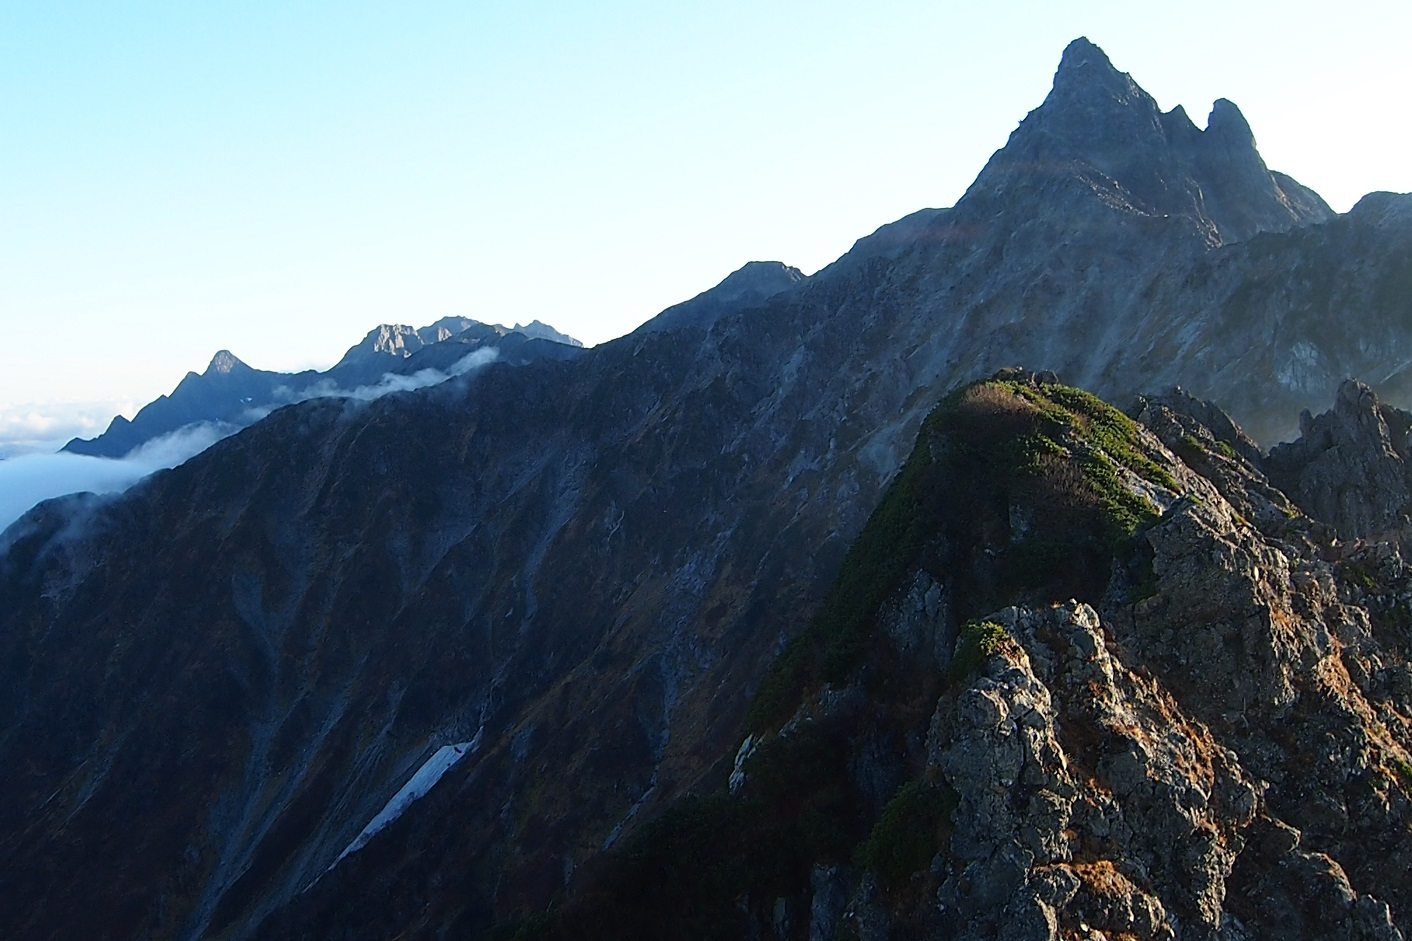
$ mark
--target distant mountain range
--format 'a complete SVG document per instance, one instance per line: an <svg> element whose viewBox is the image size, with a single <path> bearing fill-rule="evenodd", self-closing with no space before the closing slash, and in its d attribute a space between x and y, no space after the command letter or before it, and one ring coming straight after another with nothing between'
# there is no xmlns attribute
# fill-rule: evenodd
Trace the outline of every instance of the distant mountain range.
<svg viewBox="0 0 1412 941"><path fill-rule="evenodd" d="M204 373L189 372L169 395L164 395L141 408L132 420L116 415L104 433L91 439L73 438L61 450L91 456L120 457L151 440L192 424L210 422L239 427L247 426L277 407L321 395L347 394L374 386L386 376L412 376L424 370L445 371L476 350L494 348L503 361L520 364L544 357L566 357L584 344L538 321L508 328L461 317L447 317L421 328L386 323L374 329L328 370L285 373L254 369L226 350L217 351Z"/></svg>
<svg viewBox="0 0 1412 941"><path fill-rule="evenodd" d="M335 380L341 389L379 383L388 369L445 371L494 342L500 360L408 395L319 397L281 408L117 498L74 496L41 504L0 535L0 930L5 937L175 939L463 937L1078 938L1399 937L1412 930L1412 680L1408 577L1407 364L1412 362L1412 195L1372 194L1341 216L1301 184L1267 169L1236 106L1218 101L1204 129L1156 102L1085 39L1065 49L1051 90L951 209L925 209L879 229L809 278L780 263L752 264L629 336L587 350L473 328L431 342L417 331L377 331ZM220 356L191 387L221 389L210 409L175 413L148 426L248 415L238 361Z"/></svg>

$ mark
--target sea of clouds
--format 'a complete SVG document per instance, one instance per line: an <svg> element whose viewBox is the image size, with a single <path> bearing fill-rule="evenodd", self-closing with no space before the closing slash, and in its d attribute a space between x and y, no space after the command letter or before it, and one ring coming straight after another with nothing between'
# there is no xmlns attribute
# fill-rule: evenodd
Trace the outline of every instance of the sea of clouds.
<svg viewBox="0 0 1412 941"><path fill-rule="evenodd" d="M121 458L116 459L66 453L26 453L0 461L0 531L42 500L73 493L92 492L101 494L121 492L155 471L176 466L238 429L233 425L213 423L196 423L150 441Z"/></svg>

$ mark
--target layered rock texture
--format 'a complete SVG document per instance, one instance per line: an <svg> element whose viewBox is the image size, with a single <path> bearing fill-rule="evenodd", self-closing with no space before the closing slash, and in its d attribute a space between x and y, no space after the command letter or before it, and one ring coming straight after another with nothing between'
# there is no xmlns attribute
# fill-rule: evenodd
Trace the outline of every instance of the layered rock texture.
<svg viewBox="0 0 1412 941"><path fill-rule="evenodd" d="M1286 462L1256 447L1295 433L1299 411L1325 409L1345 375L1365 376L1394 401L1411 354L1412 219L1407 197L1377 195L1337 218L1311 193L1263 166L1238 112L1220 103L1204 132L1151 99L1082 39L1066 50L1049 99L1026 118L959 203L887 225L807 280L773 264L738 272L693 312L588 351L526 338L518 360L498 338L499 361L418 392L295 403L112 500L78 497L42 504L0 537L0 933L49 938L471 937L502 929L672 936L673 912L714 918L681 933L785 938L1094 930L1204 937L1405 929L1406 753L1408 577L1396 542L1347 546L1343 518L1281 484L1286 469L1323 493L1322 454L1366 454L1334 428ZM1126 404L1138 392L1144 430L1085 393L1018 373L950 397L934 422L923 422L947 391L1020 361ZM375 360L445 371L479 343L464 330L405 357L384 350ZM1380 532L1382 503L1331 502ZM1376 409L1395 454L1400 421ZM728 840L717 855L696 852L702 836Z"/></svg>

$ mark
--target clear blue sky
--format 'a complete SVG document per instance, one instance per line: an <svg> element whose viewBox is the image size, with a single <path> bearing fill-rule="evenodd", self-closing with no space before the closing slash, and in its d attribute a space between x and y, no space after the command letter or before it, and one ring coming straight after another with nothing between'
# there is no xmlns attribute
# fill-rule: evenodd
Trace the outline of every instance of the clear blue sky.
<svg viewBox="0 0 1412 941"><path fill-rule="evenodd" d="M1407 104L1412 5L1404 3L1131 3L751 2L309 2L0 0L0 434L0 440L89 433L165 391L224 347L258 368L326 366L378 322L423 324L452 313L505 324L539 318L591 343L611 339L753 259L779 259L813 272L877 226L921 207L951 205L1026 112L1043 100L1065 43L1087 34L1167 108L1182 103L1200 124L1217 96L1234 99L1249 119L1267 162L1313 187L1341 211L1370 189L1412 190Z"/></svg>

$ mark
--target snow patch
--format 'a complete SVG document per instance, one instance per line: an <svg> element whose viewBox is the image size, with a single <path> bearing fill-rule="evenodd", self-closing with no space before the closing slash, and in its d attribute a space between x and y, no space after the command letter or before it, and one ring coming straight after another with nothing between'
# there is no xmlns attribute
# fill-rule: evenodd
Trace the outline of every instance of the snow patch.
<svg viewBox="0 0 1412 941"><path fill-rule="evenodd" d="M655 793L657 789L657 777L655 771L649 781L649 786L630 808L624 817L612 830L603 843L602 850L606 851L614 845L627 825L638 813L645 804Z"/></svg>
<svg viewBox="0 0 1412 941"><path fill-rule="evenodd" d="M452 767L479 744L479 733L473 741L443 746L429 758L339 855L329 869L337 865L342 859L366 845L372 837L394 821L414 802L427 794Z"/></svg>
<svg viewBox="0 0 1412 941"><path fill-rule="evenodd" d="M757 749L761 740L752 734L747 736L740 746L734 758L733 769L729 777L729 790L732 795L737 794L746 782L747 777L744 768L745 764Z"/></svg>

